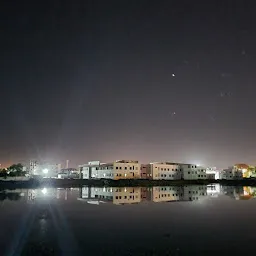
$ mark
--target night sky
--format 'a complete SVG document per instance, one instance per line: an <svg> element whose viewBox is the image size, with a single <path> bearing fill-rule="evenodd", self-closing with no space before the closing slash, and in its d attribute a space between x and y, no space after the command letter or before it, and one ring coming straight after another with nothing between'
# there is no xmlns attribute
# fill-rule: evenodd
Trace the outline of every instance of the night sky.
<svg viewBox="0 0 256 256"><path fill-rule="evenodd" d="M0 153L0 162L4 165L33 158L58 163L68 158L72 167L93 160L112 161L118 159L137 159L142 162L166 160L170 161L200 163L204 165L223 167L239 162L256 163L255 111L256 107L255 93L256 71L256 0L238 1L234 0L208 1L175 0L157 1L141 0L105 1L87 0L15 1L7 0L0 3L1 25L1 48Z"/></svg>

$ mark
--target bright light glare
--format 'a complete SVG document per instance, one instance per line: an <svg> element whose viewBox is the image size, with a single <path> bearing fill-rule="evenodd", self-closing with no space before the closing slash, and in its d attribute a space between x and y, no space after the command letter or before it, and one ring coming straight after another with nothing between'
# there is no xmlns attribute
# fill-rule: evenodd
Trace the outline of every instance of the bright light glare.
<svg viewBox="0 0 256 256"><path fill-rule="evenodd" d="M42 192L44 195L47 194L47 190L48 189L44 188L43 187Z"/></svg>
<svg viewBox="0 0 256 256"><path fill-rule="evenodd" d="M43 173L46 174L48 173L48 169L43 169Z"/></svg>

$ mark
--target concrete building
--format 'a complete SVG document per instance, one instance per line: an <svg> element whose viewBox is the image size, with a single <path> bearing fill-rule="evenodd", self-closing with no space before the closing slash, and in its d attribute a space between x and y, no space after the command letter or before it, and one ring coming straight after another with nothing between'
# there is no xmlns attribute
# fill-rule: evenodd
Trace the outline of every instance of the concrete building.
<svg viewBox="0 0 256 256"><path fill-rule="evenodd" d="M113 163L107 163L109 164L103 163L105 164L101 164L98 166L92 166L91 169L91 174L92 178L99 179L103 179L101 178L108 179L113 179Z"/></svg>
<svg viewBox="0 0 256 256"><path fill-rule="evenodd" d="M225 169L220 173L221 179L232 180L238 180L243 179L243 171L233 166L234 167L230 167L227 169Z"/></svg>
<svg viewBox="0 0 256 256"><path fill-rule="evenodd" d="M80 178L80 174L78 170L74 168L64 168L66 169L61 169L58 173L57 177L60 179L71 178L76 178L76 179Z"/></svg>
<svg viewBox="0 0 256 256"><path fill-rule="evenodd" d="M206 170L204 167L193 164L180 164L182 173L182 179L187 180L194 180L207 179Z"/></svg>
<svg viewBox="0 0 256 256"><path fill-rule="evenodd" d="M176 163L164 162L155 162L147 165L147 172L146 172L148 176L149 177L155 180L177 180L181 179L181 172L180 165Z"/></svg>
<svg viewBox="0 0 256 256"><path fill-rule="evenodd" d="M58 164L51 164L47 162L40 162L32 160L29 164L29 174L32 176L40 176L45 178L56 177L57 177L59 166Z"/></svg>
<svg viewBox="0 0 256 256"><path fill-rule="evenodd" d="M93 173L93 178L96 177L96 172L101 164L100 161L91 161L86 164L80 165L78 166L80 173L82 179L91 179L92 177L92 171Z"/></svg>
<svg viewBox="0 0 256 256"><path fill-rule="evenodd" d="M207 179L220 179L220 171L218 171L216 167L207 167L206 170Z"/></svg>
<svg viewBox="0 0 256 256"><path fill-rule="evenodd" d="M34 160L30 160L29 167L29 174L32 175L39 175L37 174L38 172L38 162Z"/></svg>
<svg viewBox="0 0 256 256"><path fill-rule="evenodd" d="M132 160L117 160L117 161L113 163L113 176L115 180L122 179L139 179L141 176L141 166L138 161Z"/></svg>
<svg viewBox="0 0 256 256"><path fill-rule="evenodd" d="M152 174L151 176L150 168L147 167L150 165L146 164L141 164L141 179L152 179Z"/></svg>
<svg viewBox="0 0 256 256"><path fill-rule="evenodd" d="M118 160L118 161L111 163L100 163L100 161L98 161L88 162L88 164L82 165L79 166L80 171L83 179L116 179L114 180L121 179L139 179L141 176L141 167L138 161L126 160Z"/></svg>

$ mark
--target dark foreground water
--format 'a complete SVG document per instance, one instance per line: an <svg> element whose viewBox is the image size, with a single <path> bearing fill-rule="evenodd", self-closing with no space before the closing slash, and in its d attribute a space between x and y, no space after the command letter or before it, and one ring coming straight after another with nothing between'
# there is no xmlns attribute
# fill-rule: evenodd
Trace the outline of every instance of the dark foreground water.
<svg viewBox="0 0 256 256"><path fill-rule="evenodd" d="M256 188L248 187L222 187L218 185L206 186L200 186L137 188L87 188L89 187L64 189L48 188L43 188L35 190L22 190L0 191L0 255L216 255L256 255L255 237L256 227L256 201L254 197Z"/></svg>

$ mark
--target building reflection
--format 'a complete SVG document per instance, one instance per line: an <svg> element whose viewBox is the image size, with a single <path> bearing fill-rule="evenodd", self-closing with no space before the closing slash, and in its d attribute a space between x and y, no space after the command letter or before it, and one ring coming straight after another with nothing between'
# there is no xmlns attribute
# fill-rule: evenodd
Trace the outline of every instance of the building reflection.
<svg viewBox="0 0 256 256"><path fill-rule="evenodd" d="M183 192L181 187L177 187L165 186L163 187L153 187L152 190L152 197L151 197L153 202L164 202L177 201L181 201L183 197Z"/></svg>
<svg viewBox="0 0 256 256"><path fill-rule="evenodd" d="M97 205L107 203L118 205L133 204L152 202L157 203L187 201L202 201L208 199L213 199L222 196L228 197L235 200L248 200L256 197L256 187L228 186L222 186L218 184L214 184L210 185L196 185L176 186L142 187L92 187L70 188L49 188L27 189L22 189L9 191L7 190L0 192L0 201L8 200L11 201L24 200L28 203L32 204L38 201L43 201L43 202L51 200L66 201L72 201L76 200Z"/></svg>
<svg viewBox="0 0 256 256"><path fill-rule="evenodd" d="M80 193L81 197L77 199L88 202L86 203L97 204L111 202L111 203L119 205L126 204L133 204L140 203L141 201L141 188L139 187L90 187L82 187Z"/></svg>
<svg viewBox="0 0 256 256"><path fill-rule="evenodd" d="M156 203L167 202L190 201L200 201L212 198L217 198L220 196L228 196L228 197L236 200L247 199L253 198L256 193L256 188L247 187L223 186L216 184L211 185L197 185L175 186L144 187L122 187L124 188L110 187L97 188L95 187L84 187L80 189L80 195L78 200L85 201L92 204L108 203L119 204L133 204L147 202L151 201Z"/></svg>

